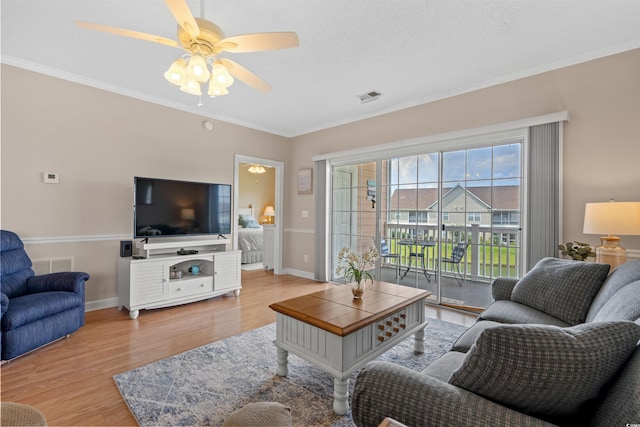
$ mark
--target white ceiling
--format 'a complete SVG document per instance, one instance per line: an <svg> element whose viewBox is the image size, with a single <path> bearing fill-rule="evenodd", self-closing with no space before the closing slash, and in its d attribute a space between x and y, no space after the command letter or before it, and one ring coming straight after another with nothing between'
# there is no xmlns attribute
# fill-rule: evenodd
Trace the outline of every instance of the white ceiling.
<svg viewBox="0 0 640 427"><path fill-rule="evenodd" d="M229 0L186 0L194 16L214 21L228 36L255 32L296 31L300 40L300 48L254 53L223 54L254 72L273 86L271 93L263 94L237 81L228 95L212 99L203 96L203 107L197 107L198 97L184 93L164 79L163 73L181 53L180 49L80 28L73 23L76 19L104 24L176 39L176 22L162 0L1 0L2 62L178 109L290 137L389 112L573 64L640 47L640 0ZM377 90L383 94L380 99L362 105L357 95Z"/></svg>

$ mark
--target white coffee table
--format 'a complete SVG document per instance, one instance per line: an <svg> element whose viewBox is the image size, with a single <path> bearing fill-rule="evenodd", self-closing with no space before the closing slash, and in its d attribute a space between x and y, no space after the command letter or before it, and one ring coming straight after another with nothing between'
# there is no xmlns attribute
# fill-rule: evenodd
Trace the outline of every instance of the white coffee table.
<svg viewBox="0 0 640 427"><path fill-rule="evenodd" d="M349 376L354 372L410 335L415 334L414 352L424 353L424 329L426 325L424 303L430 292L383 282L374 282L371 288L366 289L364 299L354 299L349 286L339 286L273 304L269 307L276 311L277 329L275 344L277 348L277 375L285 377L288 373L288 353L292 353L323 369L334 377L334 395L333 410L341 416L349 410L348 397Z"/></svg>

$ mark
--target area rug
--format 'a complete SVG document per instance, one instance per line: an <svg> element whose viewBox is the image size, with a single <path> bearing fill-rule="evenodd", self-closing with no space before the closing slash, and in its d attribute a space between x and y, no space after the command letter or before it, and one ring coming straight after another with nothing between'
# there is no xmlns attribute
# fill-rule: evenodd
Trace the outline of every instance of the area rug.
<svg viewBox="0 0 640 427"><path fill-rule="evenodd" d="M330 375L295 355L289 354L289 373L287 377L276 376L275 323L188 351L114 376L114 380L128 406L139 424L143 426L220 426L227 415L251 402L266 401L277 401L291 408L293 423L297 426L354 426L350 411L344 416L336 415L332 410L333 379ZM376 359L399 364L420 371L441 355L448 351L455 340L465 329L461 326L429 318L425 334L425 353L416 355L413 350L413 335ZM350 378L350 396L358 372Z"/></svg>

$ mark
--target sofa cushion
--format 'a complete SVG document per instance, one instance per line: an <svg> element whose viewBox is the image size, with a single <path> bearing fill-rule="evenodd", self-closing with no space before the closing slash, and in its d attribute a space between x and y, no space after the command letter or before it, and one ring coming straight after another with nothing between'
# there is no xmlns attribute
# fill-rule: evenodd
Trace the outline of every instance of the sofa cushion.
<svg viewBox="0 0 640 427"><path fill-rule="evenodd" d="M520 279L514 288L512 295L512 300L535 308L560 319L572 325L584 322L592 302L607 276L610 268L609 264L604 264L552 258L543 258L526 274Z"/></svg>
<svg viewBox="0 0 640 427"><path fill-rule="evenodd" d="M451 351L446 353L434 361L422 371L422 374L432 376L430 377L436 378L446 383L455 370L456 371L464 362L466 354L454 351Z"/></svg>
<svg viewBox="0 0 640 427"><path fill-rule="evenodd" d="M598 314L601 308L608 302L611 297L628 284L640 280L640 260L634 260L621 265L611 272L600 289L593 301L589 310L586 320L588 322L593 320Z"/></svg>
<svg viewBox="0 0 640 427"><path fill-rule="evenodd" d="M511 301L505 301L501 300L493 303L484 311L480 314L479 318L483 320L492 321L500 323L515 324L535 323L540 324L545 324L563 327L573 326L558 318L532 307L519 303Z"/></svg>
<svg viewBox="0 0 640 427"><path fill-rule="evenodd" d="M568 416L576 413L582 403L597 397L600 390L615 374L633 352L640 337L640 325L627 321L588 323L566 328L546 325L503 325L485 329L466 355L463 365L451 375L450 383L526 413L542 416Z"/></svg>
<svg viewBox="0 0 640 427"><path fill-rule="evenodd" d="M624 320L635 321L640 319L640 279L625 286L613 295L601 308L593 320L595 322Z"/></svg>
<svg viewBox="0 0 640 427"><path fill-rule="evenodd" d="M10 299L9 307L7 311L3 316L1 321L2 331L8 331L49 316L63 312L73 308L84 307L84 302L81 296L72 292L54 291L56 292L43 292Z"/></svg>
<svg viewBox="0 0 640 427"><path fill-rule="evenodd" d="M603 392L603 397L597 406L595 414L593 414L590 425L594 427L625 426L634 425L628 422L637 422L640 418L640 344L622 369L617 373L616 377L607 387Z"/></svg>
<svg viewBox="0 0 640 427"><path fill-rule="evenodd" d="M496 322L488 320L482 320L478 321L469 328L461 335L458 338L451 348L451 352L457 352L464 353L468 352L479 336L485 329L501 325L501 323Z"/></svg>

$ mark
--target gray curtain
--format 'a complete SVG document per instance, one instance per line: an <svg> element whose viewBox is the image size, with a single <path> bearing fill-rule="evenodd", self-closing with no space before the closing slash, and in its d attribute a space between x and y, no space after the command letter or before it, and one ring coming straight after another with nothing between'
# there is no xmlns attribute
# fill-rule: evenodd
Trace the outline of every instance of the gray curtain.
<svg viewBox="0 0 640 427"><path fill-rule="evenodd" d="M537 261L545 257L555 257L558 253L557 246L559 242L560 189L560 123L556 122L547 124L530 127L529 142L529 164L528 187L529 193L527 234L528 246L525 269L526 272L533 267Z"/></svg>
<svg viewBox="0 0 640 427"><path fill-rule="evenodd" d="M315 164L314 195L315 203L315 264L314 279L325 282L328 280L326 269L326 243L325 238L327 231L326 227L327 203L327 195L329 190L326 185L327 164L326 160L315 161Z"/></svg>

